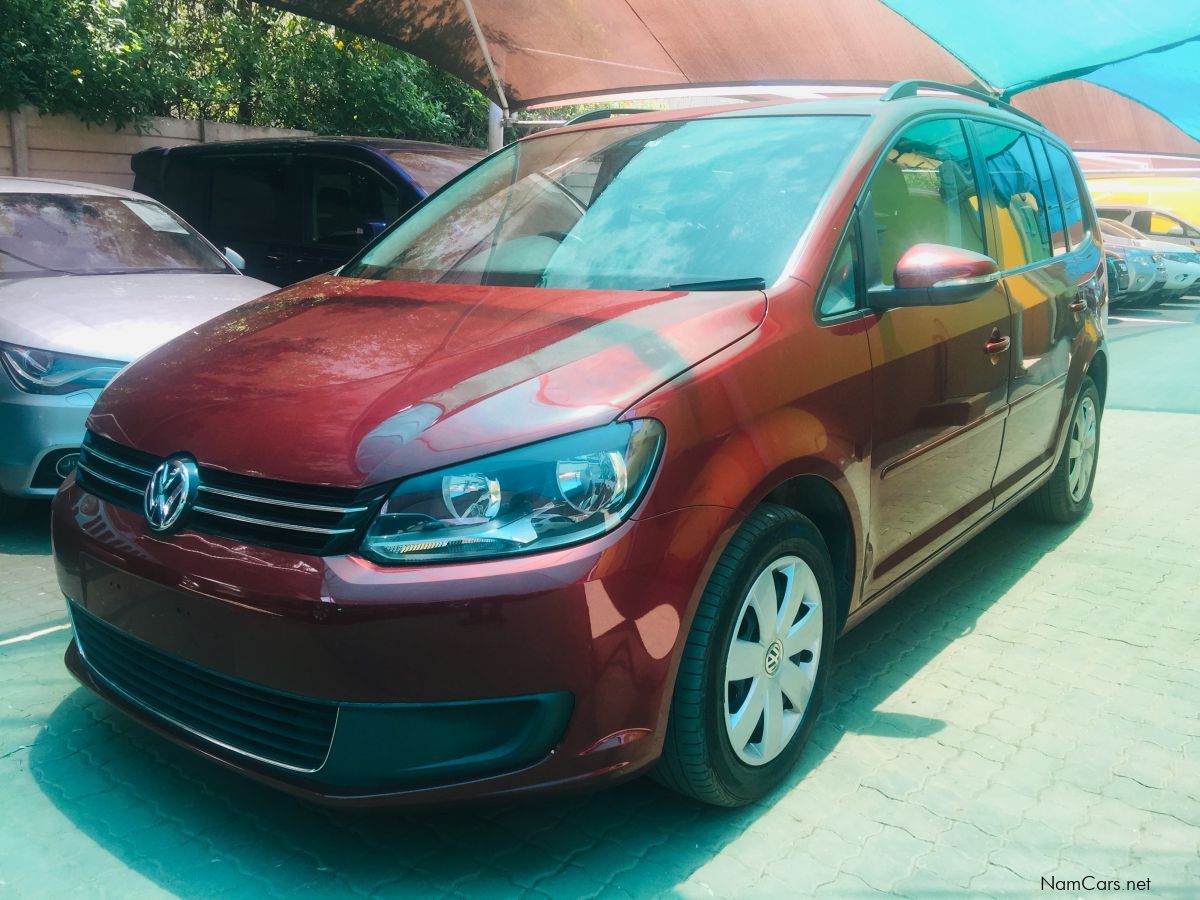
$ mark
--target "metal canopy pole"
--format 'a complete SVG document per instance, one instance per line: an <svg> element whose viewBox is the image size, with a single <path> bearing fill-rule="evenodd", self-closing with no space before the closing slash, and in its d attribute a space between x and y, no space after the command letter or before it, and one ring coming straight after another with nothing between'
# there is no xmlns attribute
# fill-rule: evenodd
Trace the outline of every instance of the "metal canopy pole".
<svg viewBox="0 0 1200 900"><path fill-rule="evenodd" d="M472 0L462 0L462 4L470 22L486 66L496 92L498 107L494 104L489 108L488 129L488 150L494 152L503 146L503 126L512 120L503 85L494 64L487 41L474 10Z"/></svg>

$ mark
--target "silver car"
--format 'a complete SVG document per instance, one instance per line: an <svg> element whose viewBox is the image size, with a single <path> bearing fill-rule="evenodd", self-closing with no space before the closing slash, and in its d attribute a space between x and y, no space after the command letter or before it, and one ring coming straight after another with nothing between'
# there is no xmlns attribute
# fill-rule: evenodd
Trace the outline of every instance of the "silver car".
<svg viewBox="0 0 1200 900"><path fill-rule="evenodd" d="M129 361L214 316L274 289L271 285L242 275L228 259L167 208L140 194L102 186L54 180L0 177L0 384L0 515L14 497L51 496L73 467L88 414L103 387Z"/></svg>

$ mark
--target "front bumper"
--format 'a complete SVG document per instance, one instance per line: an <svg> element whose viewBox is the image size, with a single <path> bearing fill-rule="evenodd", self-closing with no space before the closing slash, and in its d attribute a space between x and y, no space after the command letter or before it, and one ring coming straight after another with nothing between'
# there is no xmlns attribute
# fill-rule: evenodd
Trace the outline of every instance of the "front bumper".
<svg viewBox="0 0 1200 900"><path fill-rule="evenodd" d="M353 556L298 556L184 531L166 540L150 536L138 514L100 502L68 481L55 501L53 533L60 583L81 628L67 664L83 683L169 737L246 774L314 799L348 803L421 803L602 783L640 771L658 758L676 665L697 591L707 578L709 558L730 523L731 510L697 507L626 524L589 544L527 557L435 567L383 568ZM203 678L219 680L246 695L272 695L302 706L294 714L311 735L315 707L335 710L336 720L324 759L273 756L260 748L281 742L277 730L255 745L228 722L262 714L250 701L207 697L190 711L178 695ZM88 629L102 629L128 644L109 665L150 654L138 677L157 690L180 675L150 677L158 665L187 677L167 698L139 694L90 652ZM229 715L213 724L218 708Z"/></svg>
<svg viewBox="0 0 1200 900"><path fill-rule="evenodd" d="M87 417L100 392L92 390L79 391L66 395L45 395L25 393L17 389L4 372L0 370L0 493L21 497L52 497L58 488L62 478L55 473L53 464L63 453L74 453L82 441Z"/></svg>

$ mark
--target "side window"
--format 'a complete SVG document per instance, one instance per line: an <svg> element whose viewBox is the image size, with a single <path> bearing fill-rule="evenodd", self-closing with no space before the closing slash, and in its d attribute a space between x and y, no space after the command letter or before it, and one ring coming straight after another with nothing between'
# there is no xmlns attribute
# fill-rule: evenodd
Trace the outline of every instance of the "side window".
<svg viewBox="0 0 1200 900"><path fill-rule="evenodd" d="M1067 232L1059 190L1051 171L1051 167L1045 143L1039 138L1026 135L1033 153L1041 189L1041 194L1045 201L1045 211L1048 222L1053 255L1059 255L1069 252L1072 248Z"/></svg>
<svg viewBox="0 0 1200 900"><path fill-rule="evenodd" d="M1128 218L1130 210L1126 209L1106 208L1097 208L1096 212L1100 218L1113 220L1123 222ZM1052 153L1056 148L1051 147L1050 149Z"/></svg>
<svg viewBox="0 0 1200 900"><path fill-rule="evenodd" d="M921 123L904 132L880 164L871 182L871 196L878 239L882 282L891 286L896 264L905 251L918 243L934 243L954 246L982 253L985 247L978 190L962 126L958 119L946 119Z"/></svg>
<svg viewBox="0 0 1200 900"><path fill-rule="evenodd" d="M819 312L822 317L832 317L852 311L858 307L858 240L858 219L856 215L831 265L827 282L819 306Z"/></svg>
<svg viewBox="0 0 1200 900"><path fill-rule="evenodd" d="M1180 237L1184 236L1185 231L1182 223L1170 216L1159 212L1152 212L1149 216L1149 234L1163 236Z"/></svg>
<svg viewBox="0 0 1200 900"><path fill-rule="evenodd" d="M216 159L212 164L210 211L210 221L212 230L230 235L281 241L294 233L289 221L291 217L287 188L289 164L286 159L274 157L256 157Z"/></svg>
<svg viewBox="0 0 1200 900"><path fill-rule="evenodd" d="M997 212L999 263L1003 269L1013 269L1049 258L1052 254L1046 207L1038 171L1033 158L1030 142L1024 133L1015 129L988 123L974 122L973 127L976 133L989 177L991 193Z"/></svg>
<svg viewBox="0 0 1200 900"><path fill-rule="evenodd" d="M1046 143L1045 148L1062 203L1062 216L1071 250L1076 249L1082 242L1086 231L1083 213L1083 204L1079 180L1076 174L1076 169L1068 154L1060 148L1052 144ZM1122 222L1126 211L1119 211Z"/></svg>
<svg viewBox="0 0 1200 900"><path fill-rule="evenodd" d="M381 176L367 167L355 163L336 160L321 160L313 162L305 239L310 242L334 246L356 248L365 244L372 235L371 225L385 226L396 220L403 211L398 191Z"/></svg>

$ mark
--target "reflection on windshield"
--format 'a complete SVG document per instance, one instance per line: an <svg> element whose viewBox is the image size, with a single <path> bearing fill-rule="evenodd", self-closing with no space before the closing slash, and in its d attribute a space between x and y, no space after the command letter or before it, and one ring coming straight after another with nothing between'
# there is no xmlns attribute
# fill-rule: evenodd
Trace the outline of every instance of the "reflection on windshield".
<svg viewBox="0 0 1200 900"><path fill-rule="evenodd" d="M32 193L0 194L0 277L29 277L41 275L62 275L127 274L153 272L229 272L226 262L179 219L163 207L150 201L103 196L84 196Z"/></svg>
<svg viewBox="0 0 1200 900"><path fill-rule="evenodd" d="M666 285L771 283L780 275L820 200L865 126L863 117L778 115L615 126L538 137L510 146L429 200L390 234L341 271L348 276L412 281L563 288L658 289Z"/></svg>

